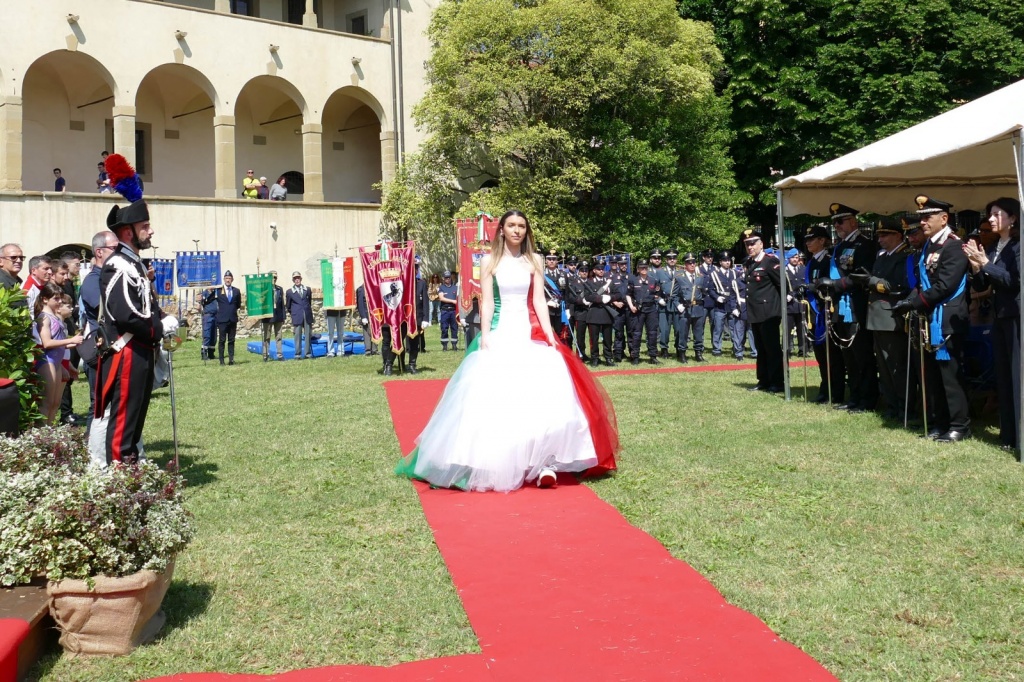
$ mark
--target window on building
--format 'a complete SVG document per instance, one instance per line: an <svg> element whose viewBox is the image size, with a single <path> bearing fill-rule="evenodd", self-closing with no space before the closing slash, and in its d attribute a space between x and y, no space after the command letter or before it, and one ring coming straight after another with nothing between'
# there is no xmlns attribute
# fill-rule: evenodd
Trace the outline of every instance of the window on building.
<svg viewBox="0 0 1024 682"><path fill-rule="evenodd" d="M246 16L258 16L257 5L258 0L231 0L230 5L231 13Z"/></svg>
<svg viewBox="0 0 1024 682"><path fill-rule="evenodd" d="M302 172L296 171L289 171L282 174L286 181L285 185L289 195L298 194L304 194L304 176Z"/></svg>
<svg viewBox="0 0 1024 682"><path fill-rule="evenodd" d="M359 35L368 35L367 28L367 14L365 10L363 11L347 15L346 20L346 29L348 33Z"/></svg>

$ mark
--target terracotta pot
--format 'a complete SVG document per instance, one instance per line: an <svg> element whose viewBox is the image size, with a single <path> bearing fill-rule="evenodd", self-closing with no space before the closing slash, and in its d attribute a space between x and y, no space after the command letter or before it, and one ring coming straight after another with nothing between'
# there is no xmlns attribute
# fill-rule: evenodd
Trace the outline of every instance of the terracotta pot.
<svg viewBox="0 0 1024 682"><path fill-rule="evenodd" d="M173 559L163 574L147 570L119 578L95 576L92 590L84 580L66 580L47 583L50 613L61 630L60 643L66 652L73 655L126 655L137 646L153 638L164 623L164 615L159 609L173 576L174 563Z"/></svg>

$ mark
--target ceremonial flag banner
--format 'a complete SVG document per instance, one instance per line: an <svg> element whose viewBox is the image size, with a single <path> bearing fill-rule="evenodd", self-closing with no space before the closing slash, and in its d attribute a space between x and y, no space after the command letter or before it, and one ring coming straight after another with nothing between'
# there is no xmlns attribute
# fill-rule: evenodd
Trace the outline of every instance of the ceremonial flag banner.
<svg viewBox="0 0 1024 682"><path fill-rule="evenodd" d="M269 274L245 275L246 293L246 310L249 318L265 318L273 316L273 276Z"/></svg>
<svg viewBox="0 0 1024 682"><path fill-rule="evenodd" d="M320 260L321 267L323 298L323 309L337 309L350 308L355 305L354 292L354 270L352 257L343 258L335 257L334 259Z"/></svg>
<svg viewBox="0 0 1024 682"><path fill-rule="evenodd" d="M360 254L371 337L379 343L382 338L382 325L388 325L393 331L391 345L396 354L402 352L404 335L400 333L401 325L406 323L409 336L416 336L419 331L416 318L415 291L414 242L396 243L385 242L372 247L360 247Z"/></svg>
<svg viewBox="0 0 1024 682"><path fill-rule="evenodd" d="M221 286L221 252L188 251L190 252L176 252L177 279L179 288Z"/></svg>
<svg viewBox="0 0 1024 682"><path fill-rule="evenodd" d="M169 297L173 296L174 275L174 268L175 264L174 260L168 259L154 259L151 261L155 274L155 279L154 283L156 294L160 297Z"/></svg>
<svg viewBox="0 0 1024 682"><path fill-rule="evenodd" d="M457 236L459 247L459 283L461 307L467 311L472 305L472 298L480 296L480 266L483 256L490 252L491 244L497 232L499 219L481 213L476 219L456 219Z"/></svg>

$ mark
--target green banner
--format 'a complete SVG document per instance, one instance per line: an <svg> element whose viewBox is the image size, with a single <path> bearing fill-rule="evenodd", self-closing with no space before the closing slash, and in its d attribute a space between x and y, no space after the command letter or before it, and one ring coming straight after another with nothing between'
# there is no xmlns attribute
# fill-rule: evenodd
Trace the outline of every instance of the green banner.
<svg viewBox="0 0 1024 682"><path fill-rule="evenodd" d="M342 305L343 304L334 302L335 295L333 282L334 280L334 268L332 259L320 260L321 268L323 299L323 308L330 308Z"/></svg>
<svg viewBox="0 0 1024 682"><path fill-rule="evenodd" d="M271 274L245 276L246 288L246 309L249 317L271 317L273 313L273 278Z"/></svg>

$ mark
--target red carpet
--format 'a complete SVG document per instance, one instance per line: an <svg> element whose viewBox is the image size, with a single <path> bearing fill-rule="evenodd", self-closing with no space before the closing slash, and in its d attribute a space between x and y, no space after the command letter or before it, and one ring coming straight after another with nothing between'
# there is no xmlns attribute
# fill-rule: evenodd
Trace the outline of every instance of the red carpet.
<svg viewBox="0 0 1024 682"><path fill-rule="evenodd" d="M822 666L794 646L782 641L759 619L727 603L709 582L647 534L631 526L619 513L584 486L563 486L551 491L529 487L507 495L437 490L415 483L423 508L483 653L404 664L389 668L339 666L267 676L249 675L193 674L160 678L161 682L265 681L284 682L411 682L420 680L521 682L629 680L650 681L719 680L725 682L783 682L836 680ZM409 453L444 388L444 380L387 382L385 386L402 452ZM720 366L674 370L717 371Z"/></svg>

